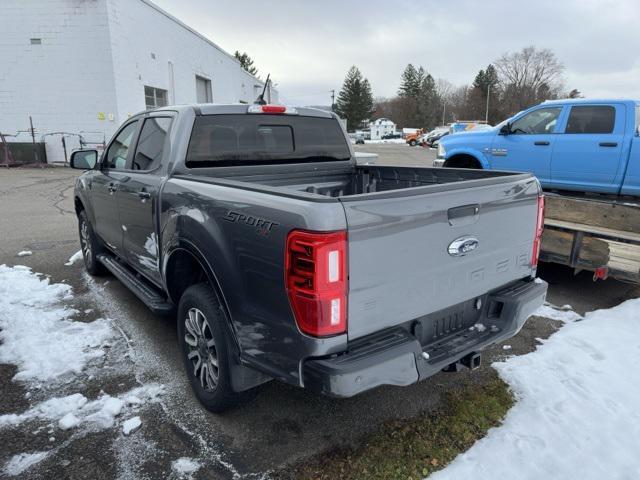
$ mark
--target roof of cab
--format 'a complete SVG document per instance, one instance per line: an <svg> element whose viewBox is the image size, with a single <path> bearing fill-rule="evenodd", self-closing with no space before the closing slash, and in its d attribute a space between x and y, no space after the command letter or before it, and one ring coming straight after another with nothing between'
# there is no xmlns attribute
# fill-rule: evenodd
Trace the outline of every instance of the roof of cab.
<svg viewBox="0 0 640 480"><path fill-rule="evenodd" d="M250 104L217 104L208 103L204 104L176 105L161 107L151 111L162 111L167 110L180 112L188 109L192 109L196 115L234 114L246 114ZM323 118L332 118L334 113L314 108L300 107L294 107L298 115L303 116L307 116Z"/></svg>
<svg viewBox="0 0 640 480"><path fill-rule="evenodd" d="M640 106L640 100L627 99L619 98L618 99L614 98L605 99L597 98L564 98L566 99L547 100L542 103L547 104L574 104L587 103L591 104L614 103L632 103Z"/></svg>

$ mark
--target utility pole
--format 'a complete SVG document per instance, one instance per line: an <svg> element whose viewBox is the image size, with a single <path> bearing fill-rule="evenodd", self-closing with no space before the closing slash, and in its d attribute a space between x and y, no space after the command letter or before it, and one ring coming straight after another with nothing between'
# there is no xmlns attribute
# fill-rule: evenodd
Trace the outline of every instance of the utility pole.
<svg viewBox="0 0 640 480"><path fill-rule="evenodd" d="M485 123L488 124L489 107L489 103L490 95L491 84L488 84L487 87L487 95L486 106L485 119Z"/></svg>
<svg viewBox="0 0 640 480"><path fill-rule="evenodd" d="M443 100L443 109L442 122L442 126L445 126L445 122L446 104L446 100Z"/></svg>
<svg viewBox="0 0 640 480"><path fill-rule="evenodd" d="M330 90L331 96L331 109L332 113L334 111L335 89L331 89L333 90Z"/></svg>

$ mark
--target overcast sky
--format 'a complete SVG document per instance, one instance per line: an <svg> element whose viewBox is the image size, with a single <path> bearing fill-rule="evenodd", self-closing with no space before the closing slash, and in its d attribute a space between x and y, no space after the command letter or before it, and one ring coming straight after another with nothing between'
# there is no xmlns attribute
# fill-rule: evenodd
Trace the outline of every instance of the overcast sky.
<svg viewBox="0 0 640 480"><path fill-rule="evenodd" d="M298 0L260 1L255 0L154 0L158 5L206 36L230 53L236 50L245 51L253 58L263 79L270 71L284 101L294 105L330 105L329 89L339 89L350 65L356 65L371 82L374 96L393 96L397 91L402 70L409 62L423 66L436 78L444 78L457 85L470 83L478 71L505 51L513 51L529 45L552 49L566 68L565 77L567 89L577 88L587 97L640 97L640 0L533 0L451 0L447 1L341 0L302 1Z"/></svg>

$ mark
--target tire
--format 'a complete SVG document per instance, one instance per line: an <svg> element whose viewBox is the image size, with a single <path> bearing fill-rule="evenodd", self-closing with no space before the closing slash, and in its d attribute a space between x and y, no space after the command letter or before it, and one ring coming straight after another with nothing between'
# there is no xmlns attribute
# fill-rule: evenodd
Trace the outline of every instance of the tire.
<svg viewBox="0 0 640 480"><path fill-rule="evenodd" d="M417 142L415 140L411 140L409 144L409 145L413 147L414 146L416 146Z"/></svg>
<svg viewBox="0 0 640 480"><path fill-rule="evenodd" d="M232 390L230 372L230 355L224 324L227 320L226 316L220 308L216 294L208 284L202 283L189 287L182 296L179 303L177 322L178 337L186 373L195 395L204 407L211 412L220 413L236 405L240 399L240 395Z"/></svg>
<svg viewBox="0 0 640 480"><path fill-rule="evenodd" d="M88 273L94 276L100 276L106 274L107 271L103 264L97 260L97 255L103 251L102 246L93 229L88 219L86 212L83 209L78 216L79 233L80 241L85 267Z"/></svg>

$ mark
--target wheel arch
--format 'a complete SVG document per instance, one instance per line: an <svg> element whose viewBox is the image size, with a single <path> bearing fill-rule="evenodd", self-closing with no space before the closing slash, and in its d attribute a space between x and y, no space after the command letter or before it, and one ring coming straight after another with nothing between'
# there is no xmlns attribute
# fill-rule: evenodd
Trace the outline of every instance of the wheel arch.
<svg viewBox="0 0 640 480"><path fill-rule="evenodd" d="M205 281L210 284L217 296L221 306L228 312L227 304L218 280L213 268L196 246L185 240L181 240L166 254L163 269L163 279L168 296L173 303L178 304L182 293L190 286Z"/></svg>
<svg viewBox="0 0 640 480"><path fill-rule="evenodd" d="M232 378L233 389L237 392L242 392L272 379L272 377L243 365L240 359L242 350L237 332L227 303L215 272L213 268L196 246L186 240L181 240L166 254L163 269L163 275L166 291L171 301L177 305L183 292L192 285L206 281L212 288L220 306L225 314L226 320L224 329L230 341L229 346L234 358L230 365L233 373Z"/></svg>
<svg viewBox="0 0 640 480"><path fill-rule="evenodd" d="M81 211L86 210L84 204L81 199L78 195L74 195L74 206L76 214L79 215Z"/></svg>
<svg viewBox="0 0 640 480"><path fill-rule="evenodd" d="M483 163L476 155L466 152L456 152L447 158L443 165L444 167L455 168L467 168L484 169L485 167Z"/></svg>

